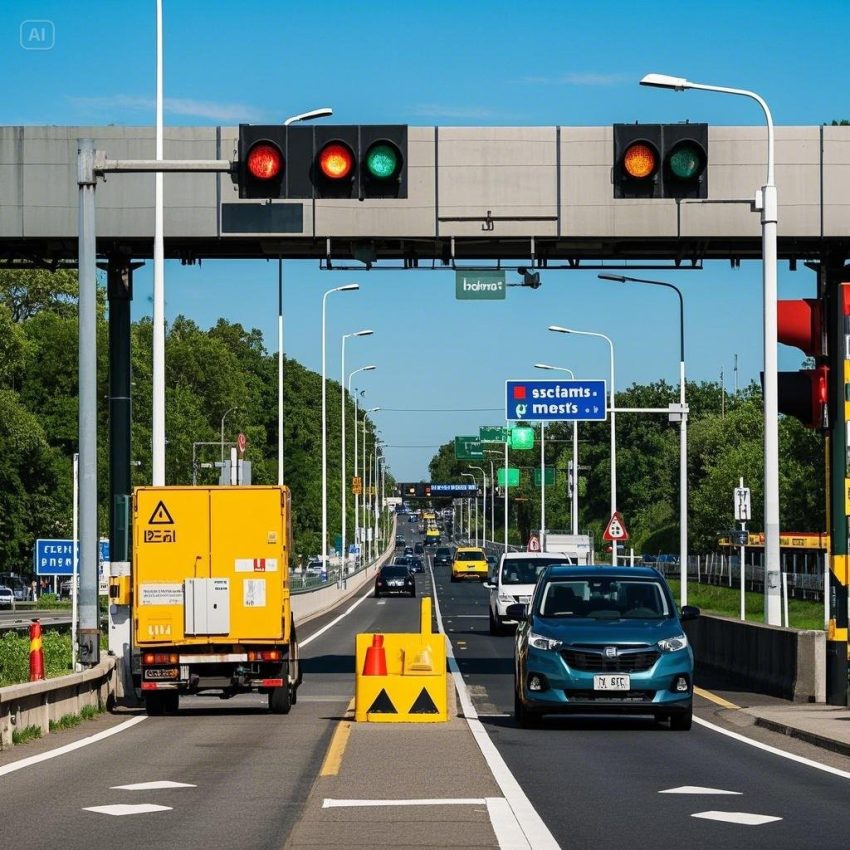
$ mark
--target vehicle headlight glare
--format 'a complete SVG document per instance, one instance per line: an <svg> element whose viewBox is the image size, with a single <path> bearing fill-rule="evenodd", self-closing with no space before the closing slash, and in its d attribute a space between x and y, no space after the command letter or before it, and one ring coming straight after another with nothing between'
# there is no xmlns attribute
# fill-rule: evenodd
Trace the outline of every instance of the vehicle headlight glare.
<svg viewBox="0 0 850 850"><path fill-rule="evenodd" d="M501 591L498 595L498 600L503 603L511 604L514 603L514 598L511 596Z"/></svg>
<svg viewBox="0 0 850 850"><path fill-rule="evenodd" d="M686 634L682 634L677 636L660 640L656 644L662 652L676 652L687 648L688 644L688 640Z"/></svg>
<svg viewBox="0 0 850 850"><path fill-rule="evenodd" d="M550 638L532 631L529 634L529 644L535 648L543 650L554 650L562 647L564 642Z"/></svg>

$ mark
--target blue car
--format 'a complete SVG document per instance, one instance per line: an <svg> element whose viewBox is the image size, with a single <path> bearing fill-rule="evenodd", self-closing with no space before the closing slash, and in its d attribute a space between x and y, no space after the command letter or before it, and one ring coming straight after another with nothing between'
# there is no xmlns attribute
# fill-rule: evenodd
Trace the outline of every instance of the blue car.
<svg viewBox="0 0 850 850"><path fill-rule="evenodd" d="M653 715L657 721L668 720L672 729L687 730L692 726L693 654L665 580L656 569L645 567L599 567L549 566L540 575L530 605L509 605L506 616L519 622L515 646L515 715L521 727L537 727L544 714L589 713L617 713ZM681 620L695 619L700 613L697 607L683 606Z"/></svg>

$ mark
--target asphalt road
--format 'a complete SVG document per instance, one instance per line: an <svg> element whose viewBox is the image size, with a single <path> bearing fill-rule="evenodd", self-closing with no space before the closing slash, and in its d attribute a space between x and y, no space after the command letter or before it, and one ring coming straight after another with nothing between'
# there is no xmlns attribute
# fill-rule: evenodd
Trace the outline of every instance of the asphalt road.
<svg viewBox="0 0 850 850"><path fill-rule="evenodd" d="M548 718L541 730L523 730L513 720L513 636L490 637L487 618L488 592L477 583L450 583L448 568L435 571L439 608L460 669L482 723L510 769L561 846L607 848L662 846L776 848L811 848L822 841L850 842L850 807L846 806L850 781L756 749L696 723L690 732L676 732L643 718L603 717ZM698 698L697 715L716 721L714 704ZM823 752L809 748L808 756L824 762ZM830 757L847 771L849 759ZM672 793L686 787L709 790ZM788 748L784 739L771 742Z"/></svg>
<svg viewBox="0 0 850 850"><path fill-rule="evenodd" d="M343 620L331 625L339 610L299 629L306 675L296 704L287 717L268 714L265 697L245 696L226 701L208 697L184 699L178 716L146 719L96 743L4 775L4 766L142 716L137 710L104 716L83 727L0 754L0 810L3 814L2 848L61 847L70 850L133 845L205 850L210 847L283 848L303 814L336 725L354 695L354 636L360 632L418 630L419 599L374 599L363 590L351 601L359 603ZM439 611L464 682L488 734L538 813L563 848L682 847L808 848L824 843L844 845L850 832L850 809L846 802L850 780L765 752L698 724L689 732L674 732L649 720L612 717L548 719L541 730L520 730L513 720L513 638L488 635L487 592L479 583L450 583L447 567L434 572ZM736 730L849 770L850 760L750 729ZM697 716L718 723L717 706L699 699ZM430 570L416 577L419 597L432 591ZM433 777L433 797L442 797L446 785L437 771ZM170 786L122 787L149 783L178 783ZM398 529L409 538L414 530L401 523ZM391 770L384 762L373 770ZM108 806L141 807L104 810ZM107 812L133 812L133 817Z"/></svg>

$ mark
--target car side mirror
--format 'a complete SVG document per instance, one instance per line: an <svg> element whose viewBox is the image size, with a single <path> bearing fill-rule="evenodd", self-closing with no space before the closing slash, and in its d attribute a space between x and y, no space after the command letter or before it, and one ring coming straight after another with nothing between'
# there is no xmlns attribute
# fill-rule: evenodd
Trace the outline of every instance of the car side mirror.
<svg viewBox="0 0 850 850"><path fill-rule="evenodd" d="M700 615L700 608L696 606L686 605L681 608L680 619L681 621L696 620Z"/></svg>
<svg viewBox="0 0 850 850"><path fill-rule="evenodd" d="M516 603L507 606L506 611L507 618L519 621L524 621L527 617L527 604Z"/></svg>
<svg viewBox="0 0 850 850"><path fill-rule="evenodd" d="M487 589L492 589L496 586L489 581L482 582L482 586Z"/></svg>

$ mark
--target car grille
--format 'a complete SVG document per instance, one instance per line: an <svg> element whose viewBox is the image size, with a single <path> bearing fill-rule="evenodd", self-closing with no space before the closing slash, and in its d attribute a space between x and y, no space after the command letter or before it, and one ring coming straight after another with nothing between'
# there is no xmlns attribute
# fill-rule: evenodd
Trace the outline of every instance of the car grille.
<svg viewBox="0 0 850 850"><path fill-rule="evenodd" d="M651 703L656 695L656 691L633 690L607 693L603 694L595 691L565 690L565 696L572 702L605 703Z"/></svg>
<svg viewBox="0 0 850 850"><path fill-rule="evenodd" d="M570 667L576 670L598 673L637 672L649 670L655 663L661 654L658 650L645 647L634 648L616 647L617 653L616 657L605 657L605 648L588 648L570 648L561 651L561 656Z"/></svg>

